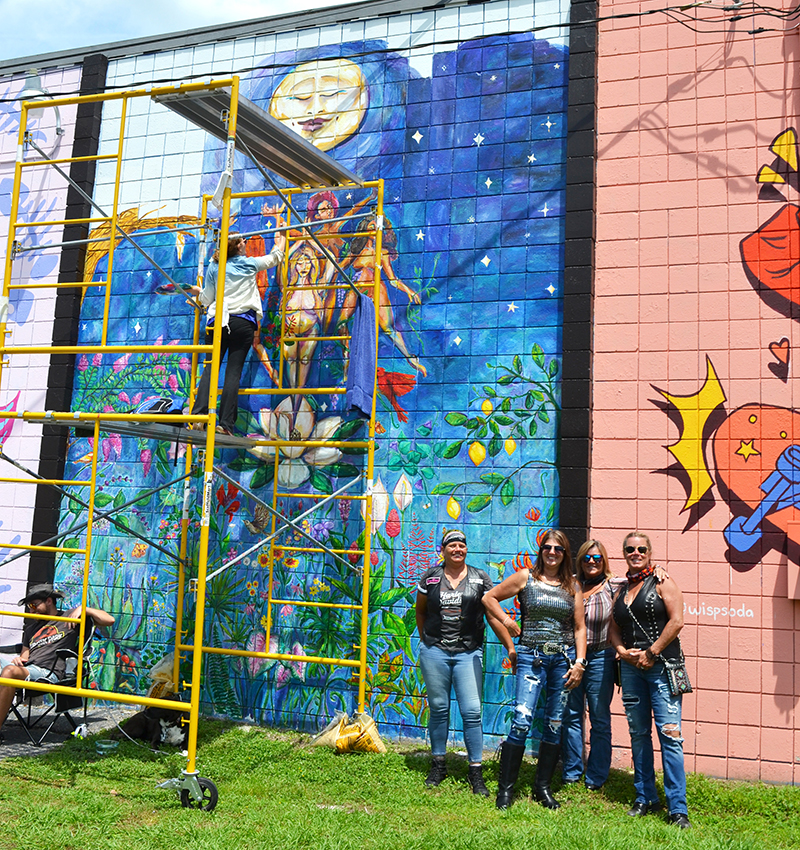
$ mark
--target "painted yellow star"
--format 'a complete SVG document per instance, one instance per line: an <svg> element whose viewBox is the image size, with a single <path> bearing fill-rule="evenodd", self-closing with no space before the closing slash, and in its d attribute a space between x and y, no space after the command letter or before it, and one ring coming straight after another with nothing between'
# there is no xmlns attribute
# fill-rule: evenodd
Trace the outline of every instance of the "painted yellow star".
<svg viewBox="0 0 800 850"><path fill-rule="evenodd" d="M740 448L736 450L735 454L742 456L746 463L750 456L756 456L760 455L760 452L754 448L754 440L748 441L741 440Z"/></svg>

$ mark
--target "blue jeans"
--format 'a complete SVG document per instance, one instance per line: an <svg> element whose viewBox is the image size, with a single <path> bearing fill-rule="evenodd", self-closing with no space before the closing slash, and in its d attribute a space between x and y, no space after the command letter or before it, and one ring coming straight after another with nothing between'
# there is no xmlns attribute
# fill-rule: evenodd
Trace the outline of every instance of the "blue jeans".
<svg viewBox="0 0 800 850"><path fill-rule="evenodd" d="M583 747L584 741L583 728L585 707L587 703L591 723L589 756L586 763L585 784L601 786L605 783L609 776L612 752L611 715L610 707L614 685L613 677L614 649L608 648L587 652L587 666L581 683L570 691L563 719L563 780L568 781L577 781L583 771Z"/></svg>
<svg viewBox="0 0 800 850"><path fill-rule="evenodd" d="M659 739L664 773L664 785L669 814L687 813L683 742L681 735L681 718L682 696L671 695L664 665L658 660L650 670L642 670L622 661L621 676L623 700L630 732L636 795L636 802L651 803L658 800L655 778L652 725L654 719Z"/></svg>
<svg viewBox="0 0 800 850"><path fill-rule="evenodd" d="M565 676L570 668L564 654L544 655L523 646L517 646L516 703L511 730L506 740L515 745L524 746L536 713L537 704L541 695L545 693L545 705L543 743L560 743L561 737L562 719L569 691L564 690ZM575 659L574 649L569 649L570 661Z"/></svg>
<svg viewBox="0 0 800 850"><path fill-rule="evenodd" d="M449 730L450 702L451 688L455 690L456 697L463 722L463 731L469 762L473 764L481 763L483 751L482 710L482 684L483 680L482 648L469 652L452 652L436 646L429 647L420 641L419 659L429 705L429 722L428 726L433 756L444 756Z"/></svg>

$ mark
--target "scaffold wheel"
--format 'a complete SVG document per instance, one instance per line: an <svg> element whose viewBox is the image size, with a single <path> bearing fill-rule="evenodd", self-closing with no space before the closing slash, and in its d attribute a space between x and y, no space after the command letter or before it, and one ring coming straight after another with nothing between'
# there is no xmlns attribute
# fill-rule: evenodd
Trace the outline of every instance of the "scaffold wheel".
<svg viewBox="0 0 800 850"><path fill-rule="evenodd" d="M209 779L198 777L197 781L200 787L202 794L202 800L195 800L189 790L185 788L181 790L181 803L184 808L195 808L205 811L210 812L216 807L218 800L218 791L214 783Z"/></svg>

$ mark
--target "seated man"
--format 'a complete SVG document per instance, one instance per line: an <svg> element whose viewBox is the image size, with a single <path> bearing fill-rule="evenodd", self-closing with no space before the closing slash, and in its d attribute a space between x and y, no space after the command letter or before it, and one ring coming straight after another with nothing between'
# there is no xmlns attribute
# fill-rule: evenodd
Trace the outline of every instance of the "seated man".
<svg viewBox="0 0 800 850"><path fill-rule="evenodd" d="M80 633L78 624L56 620L35 619L25 626L23 632L23 646L20 654L3 667L0 676L7 679L56 681L65 674L66 659L56 657L59 649L76 650ZM31 586L27 594L18 604L26 606L31 613L53 617L59 616L55 600L63 598L63 594L53 588L52 584L44 583ZM0 728L4 722L9 711L17 688L12 685L0 685ZM115 623L114 617L101 609L86 607L86 614L97 627L109 627ZM77 606L63 616L80 617L81 608Z"/></svg>

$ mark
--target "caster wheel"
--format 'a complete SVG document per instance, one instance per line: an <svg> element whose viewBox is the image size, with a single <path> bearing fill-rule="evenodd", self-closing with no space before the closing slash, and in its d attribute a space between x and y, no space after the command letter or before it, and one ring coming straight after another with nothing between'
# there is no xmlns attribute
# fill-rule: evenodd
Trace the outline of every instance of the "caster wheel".
<svg viewBox="0 0 800 850"><path fill-rule="evenodd" d="M187 789L181 789L181 803L184 808L195 808L204 811L210 812L216 807L218 800L218 790L211 780L200 777L198 777L198 781L202 794L202 800L196 801Z"/></svg>

